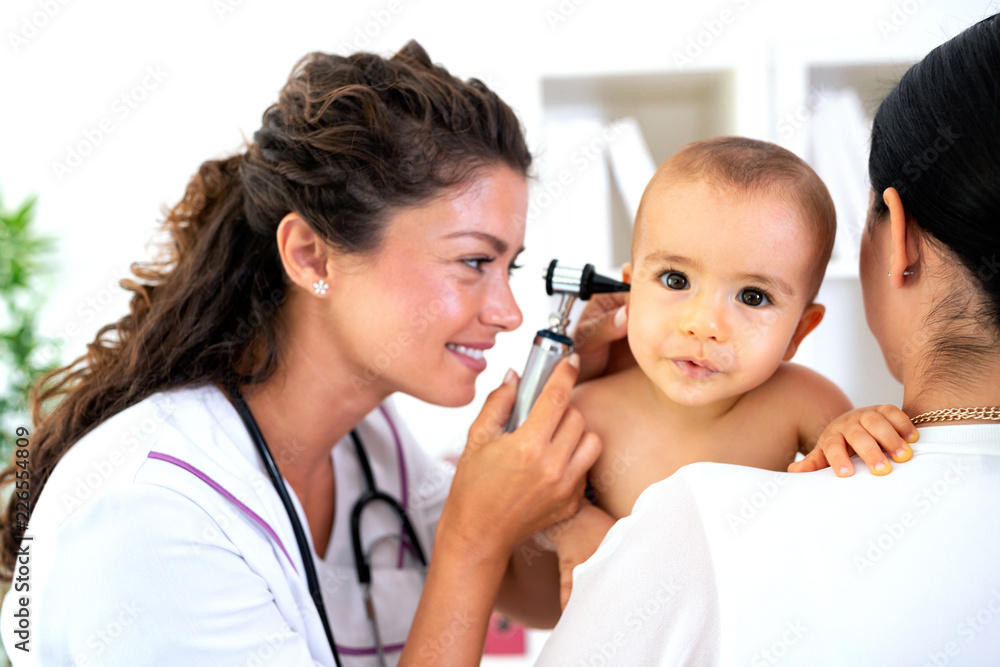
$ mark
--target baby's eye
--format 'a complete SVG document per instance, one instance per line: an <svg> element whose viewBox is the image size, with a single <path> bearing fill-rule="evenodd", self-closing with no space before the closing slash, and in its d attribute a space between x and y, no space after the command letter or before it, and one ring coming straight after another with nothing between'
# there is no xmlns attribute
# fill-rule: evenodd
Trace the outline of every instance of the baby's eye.
<svg viewBox="0 0 1000 667"><path fill-rule="evenodd" d="M769 304L770 300L767 294L760 290L751 288L746 288L740 292L738 299L746 305L753 307L758 307Z"/></svg>
<svg viewBox="0 0 1000 667"><path fill-rule="evenodd" d="M659 279L667 288L674 290L686 290L689 286L689 282L686 276L682 273L675 271L667 271L660 275Z"/></svg>

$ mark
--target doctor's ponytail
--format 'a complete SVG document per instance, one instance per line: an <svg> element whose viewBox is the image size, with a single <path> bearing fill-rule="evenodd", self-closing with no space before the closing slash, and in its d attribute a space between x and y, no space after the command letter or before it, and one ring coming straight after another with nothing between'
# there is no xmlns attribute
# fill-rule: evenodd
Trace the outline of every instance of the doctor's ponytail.
<svg viewBox="0 0 1000 667"><path fill-rule="evenodd" d="M310 53L296 65L277 102L266 110L253 141L240 154L203 163L188 185L181 201L168 212L162 226L168 237L161 258L131 267L136 279L120 282L132 295L129 315L103 327L81 357L41 379L32 392L33 423L29 507L33 506L52 470L70 447L104 420L160 391L210 384L224 386L256 384L267 379L278 365L283 306L289 288L275 240L277 225L288 212L296 212L333 247L341 252L368 253L378 249L385 220L397 209L429 202L445 189L467 182L483 168L501 163L526 176L532 160L514 112L478 79L462 82L434 63L418 43L411 42L389 60L368 52L344 56ZM10 581L21 536L17 503L10 503L0 520L0 576ZM0 475L0 484L10 484L20 468L11 464Z"/></svg>

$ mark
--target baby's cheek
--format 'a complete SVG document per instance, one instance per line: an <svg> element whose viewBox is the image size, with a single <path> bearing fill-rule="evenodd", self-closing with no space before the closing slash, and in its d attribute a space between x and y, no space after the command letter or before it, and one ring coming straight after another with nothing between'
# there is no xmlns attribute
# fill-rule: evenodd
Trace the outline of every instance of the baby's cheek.
<svg viewBox="0 0 1000 667"><path fill-rule="evenodd" d="M734 352L739 358L740 364L746 371L754 371L759 374L765 374L765 379L776 369L788 346L792 333L772 316L765 316L745 323L744 332L734 347Z"/></svg>

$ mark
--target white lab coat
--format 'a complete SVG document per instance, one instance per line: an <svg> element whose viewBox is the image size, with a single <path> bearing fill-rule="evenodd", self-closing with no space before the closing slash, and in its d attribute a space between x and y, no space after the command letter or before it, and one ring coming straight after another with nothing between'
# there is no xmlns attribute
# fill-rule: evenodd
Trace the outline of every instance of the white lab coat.
<svg viewBox="0 0 1000 667"><path fill-rule="evenodd" d="M157 394L105 421L70 449L55 469L37 503L28 528L28 591L10 591L0 611L0 636L15 665L181 666L334 665L317 611L308 592L302 561L290 522L238 414L219 389L204 387ZM314 558L327 610L344 665L373 665L373 637L358 585L350 538L350 511L365 484L349 436L332 450L336 480L336 513L333 533L324 559ZM388 403L369 414L357 428L370 459L378 488L403 502L429 558L438 519L452 479L453 468L432 459L417 447ZM422 571L395 541L386 541L373 554L373 585L383 641L394 665L409 628L423 584ZM364 513L363 531L367 545L384 533L399 534L399 523L385 507L373 506ZM20 598L28 596L29 652L17 649ZM286 484L304 526L308 525L293 490Z"/></svg>

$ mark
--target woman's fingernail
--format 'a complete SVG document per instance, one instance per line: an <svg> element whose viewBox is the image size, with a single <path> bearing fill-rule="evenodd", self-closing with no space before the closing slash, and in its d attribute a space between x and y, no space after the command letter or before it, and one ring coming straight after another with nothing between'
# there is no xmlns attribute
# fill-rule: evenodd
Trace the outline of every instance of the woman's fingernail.
<svg viewBox="0 0 1000 667"><path fill-rule="evenodd" d="M886 462L882 461L875 464L872 468L873 473L880 476L887 474L891 471L891 466Z"/></svg>
<svg viewBox="0 0 1000 667"><path fill-rule="evenodd" d="M511 384L517 379L517 375L513 368L509 369L504 377L503 384Z"/></svg>
<svg viewBox="0 0 1000 667"><path fill-rule="evenodd" d="M623 304L616 312L614 316L613 322L616 327L620 327L624 325L627 317L626 312L626 308Z"/></svg>
<svg viewBox="0 0 1000 667"><path fill-rule="evenodd" d="M909 443L913 443L917 441L919 437L919 432L915 431L909 435L905 440Z"/></svg>
<svg viewBox="0 0 1000 667"><path fill-rule="evenodd" d="M568 357L568 361L570 365L577 369L581 368L580 367L580 358L578 353L573 353Z"/></svg>
<svg viewBox="0 0 1000 667"><path fill-rule="evenodd" d="M848 466L841 466L837 471L837 475L842 477L849 476L850 474L850 470Z"/></svg>

